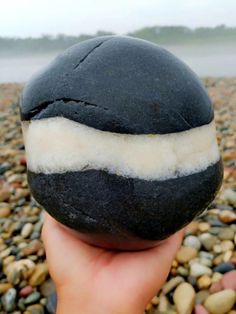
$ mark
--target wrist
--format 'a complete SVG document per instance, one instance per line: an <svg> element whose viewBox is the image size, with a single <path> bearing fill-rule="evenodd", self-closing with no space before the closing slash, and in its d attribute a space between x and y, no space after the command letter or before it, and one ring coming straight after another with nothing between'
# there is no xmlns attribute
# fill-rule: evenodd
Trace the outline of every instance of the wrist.
<svg viewBox="0 0 236 314"><path fill-rule="evenodd" d="M80 295L78 291L69 294L68 291L64 293L62 292L58 293L58 300L56 314L69 314L67 313L74 314L143 314L145 309L140 309L134 308L129 304L113 304L112 300L109 299L109 296L107 296L107 300L102 300L99 298L95 299L93 296Z"/></svg>

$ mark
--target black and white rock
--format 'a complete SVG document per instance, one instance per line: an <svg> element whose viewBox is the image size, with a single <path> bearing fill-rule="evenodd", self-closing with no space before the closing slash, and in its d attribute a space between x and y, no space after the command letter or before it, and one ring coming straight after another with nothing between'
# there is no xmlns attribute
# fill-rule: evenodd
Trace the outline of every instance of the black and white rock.
<svg viewBox="0 0 236 314"><path fill-rule="evenodd" d="M215 134L214 115L210 99L198 78L187 66L165 49L145 41L127 37L113 36L105 36L80 43L67 50L59 56L42 72L28 83L23 93L21 103L21 116L27 157L28 179L34 197L56 219L63 224L78 231L83 239L93 244L106 247L126 249L140 249L149 247L172 234L188 223L197 215L202 212L213 199L220 186L222 179L222 164L219 153Z"/></svg>

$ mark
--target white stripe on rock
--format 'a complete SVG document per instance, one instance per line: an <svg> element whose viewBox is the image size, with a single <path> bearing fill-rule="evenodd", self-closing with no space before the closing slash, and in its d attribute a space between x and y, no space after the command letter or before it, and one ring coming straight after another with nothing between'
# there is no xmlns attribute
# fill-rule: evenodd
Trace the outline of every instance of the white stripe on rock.
<svg viewBox="0 0 236 314"><path fill-rule="evenodd" d="M25 141L27 161L29 170L38 173L61 173L69 171L78 171L90 169L105 170L111 173L128 177L150 180L163 180L191 174L205 170L209 166L217 162L220 157L216 139L216 135L214 122L206 125L183 132L161 135L140 135L120 134L101 131L67 119L62 117L57 117L39 120L34 120L30 122L23 122L23 128Z"/></svg>

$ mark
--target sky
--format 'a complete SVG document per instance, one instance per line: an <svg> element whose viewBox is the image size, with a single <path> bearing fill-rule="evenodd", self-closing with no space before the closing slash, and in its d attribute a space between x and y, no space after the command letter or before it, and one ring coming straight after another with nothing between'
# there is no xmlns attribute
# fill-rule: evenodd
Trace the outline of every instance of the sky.
<svg viewBox="0 0 236 314"><path fill-rule="evenodd" d="M55 34L79 35L83 33L93 34L100 30L111 31L118 34L124 34L146 26L163 25L182 25L194 28L200 26L214 26L222 24L229 26L236 26L236 0L0 0L0 36L19 37L37 37L46 34L57 35Z"/></svg>

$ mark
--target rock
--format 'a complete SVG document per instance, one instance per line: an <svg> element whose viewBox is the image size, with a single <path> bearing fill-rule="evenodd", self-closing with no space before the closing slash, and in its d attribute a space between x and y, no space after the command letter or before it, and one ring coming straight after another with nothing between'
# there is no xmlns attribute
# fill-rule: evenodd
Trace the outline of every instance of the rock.
<svg viewBox="0 0 236 314"><path fill-rule="evenodd" d="M205 300L204 305L209 312L213 314L224 314L231 310L236 300L235 293L233 290L228 289L213 294L211 295Z"/></svg>
<svg viewBox="0 0 236 314"><path fill-rule="evenodd" d="M151 301L151 303L155 306L157 306L159 303L160 302L159 297L155 296L154 296Z"/></svg>
<svg viewBox="0 0 236 314"><path fill-rule="evenodd" d="M40 287L40 290L41 294L45 297L47 297L55 291L55 285L53 281L51 280L53 279L49 279L43 283L42 284Z"/></svg>
<svg viewBox="0 0 236 314"><path fill-rule="evenodd" d="M10 288L2 297L1 299L3 307L6 312L10 312L15 310L14 309L16 308L16 299L17 293L16 289L12 288Z"/></svg>
<svg viewBox="0 0 236 314"><path fill-rule="evenodd" d="M221 291L222 289L223 291L223 287L221 281L217 281L219 282L214 282L211 286L209 290L210 294L213 294Z"/></svg>
<svg viewBox="0 0 236 314"><path fill-rule="evenodd" d="M234 211L227 210L225 210L221 212L220 211L219 218L223 223L229 224L235 222L236 222L236 213L232 212Z"/></svg>
<svg viewBox="0 0 236 314"><path fill-rule="evenodd" d="M26 305L31 304L37 302L40 298L40 293L36 291L37 292L33 292L29 295L27 297L24 302L25 304Z"/></svg>
<svg viewBox="0 0 236 314"><path fill-rule="evenodd" d="M217 238L209 233L204 233L199 236L199 239L206 250L210 251L213 247L216 242L217 242Z"/></svg>
<svg viewBox="0 0 236 314"><path fill-rule="evenodd" d="M5 293L10 289L12 288L12 284L8 283L0 283L0 294L4 294Z"/></svg>
<svg viewBox="0 0 236 314"><path fill-rule="evenodd" d="M228 240L223 240L220 245L221 245L221 248L222 252L226 252L232 250L233 252L234 248L234 243L232 241Z"/></svg>
<svg viewBox="0 0 236 314"><path fill-rule="evenodd" d="M30 314L44 314L44 309L42 305L40 304L33 304L35 305L28 306L27 309L27 314L29 313Z"/></svg>
<svg viewBox="0 0 236 314"><path fill-rule="evenodd" d="M236 192L231 189L229 189L225 190L222 194L221 197L225 200L230 204L234 206L236 206Z"/></svg>
<svg viewBox="0 0 236 314"><path fill-rule="evenodd" d="M22 237L25 238L29 237L33 230L33 224L31 223L26 223L22 229L21 234Z"/></svg>
<svg viewBox="0 0 236 314"><path fill-rule="evenodd" d="M22 297L26 297L32 293L33 292L33 288L30 286L26 286L19 291L19 296Z"/></svg>
<svg viewBox="0 0 236 314"><path fill-rule="evenodd" d="M219 231L218 237L222 240L233 240L234 238L234 231L229 227L227 228L221 228L220 233Z"/></svg>
<svg viewBox="0 0 236 314"><path fill-rule="evenodd" d="M39 250L43 248L43 245L41 241L39 240L33 240L33 241L28 244L30 245L28 245L21 250L22 256L26 256L37 253Z"/></svg>
<svg viewBox="0 0 236 314"><path fill-rule="evenodd" d="M194 308L194 314L209 314L209 312L204 308L205 307L200 304L196 304Z"/></svg>
<svg viewBox="0 0 236 314"><path fill-rule="evenodd" d="M10 191L6 188L2 188L1 190L0 188L0 202L3 202L8 200L11 195Z"/></svg>
<svg viewBox="0 0 236 314"><path fill-rule="evenodd" d="M210 277L208 275L204 275L200 277L199 277L197 281L197 285L200 290L202 289L206 289L210 287L208 286L210 286L212 282Z"/></svg>
<svg viewBox="0 0 236 314"><path fill-rule="evenodd" d="M162 289L163 293L166 294L168 293L181 283L185 281L184 280L183 277L178 276L176 277L175 277L171 279L167 282L164 285Z"/></svg>
<svg viewBox="0 0 236 314"><path fill-rule="evenodd" d="M179 266L176 270L176 274L180 275L185 277L189 275L188 269L184 268L183 266Z"/></svg>
<svg viewBox="0 0 236 314"><path fill-rule="evenodd" d="M0 208L0 218L4 218L8 217L11 213L11 211L9 207L4 207Z"/></svg>
<svg viewBox="0 0 236 314"><path fill-rule="evenodd" d="M212 267L212 260L211 260L207 258L202 257L202 258L199 259L200 264L201 264L208 267Z"/></svg>
<svg viewBox="0 0 236 314"><path fill-rule="evenodd" d="M190 275L194 277L199 277L203 275L210 275L212 274L212 270L210 268L199 263L193 263L190 267Z"/></svg>
<svg viewBox="0 0 236 314"><path fill-rule="evenodd" d="M208 231L210 227L209 223L205 222L200 222L198 226L199 231L203 233L204 232Z"/></svg>
<svg viewBox="0 0 236 314"><path fill-rule="evenodd" d="M205 300L206 300L209 295L209 291L207 290L200 290L200 291L196 293L195 302L197 304L203 304Z"/></svg>
<svg viewBox="0 0 236 314"><path fill-rule="evenodd" d="M54 293L53 293L48 297L46 305L46 308L49 314L55 314L56 312L57 300L57 296L55 291ZM160 298L160 304L161 302L161 296Z"/></svg>
<svg viewBox="0 0 236 314"><path fill-rule="evenodd" d="M214 255L212 253L204 251L200 251L199 253L199 257L202 258L208 259L212 261L214 257Z"/></svg>
<svg viewBox="0 0 236 314"><path fill-rule="evenodd" d="M231 271L225 274L224 275L222 279L221 280L222 285L224 289L231 289L235 291L236 291L236 271L234 270L235 271Z"/></svg>
<svg viewBox="0 0 236 314"><path fill-rule="evenodd" d="M213 269L214 272L218 272L223 274L230 271L234 270L235 268L234 264L227 262L223 263L222 263L217 266Z"/></svg>
<svg viewBox="0 0 236 314"><path fill-rule="evenodd" d="M173 297L174 302L176 306L177 312L180 314L191 314L194 306L195 298L195 292L192 286L188 283L184 282L179 285L178 286L175 291Z"/></svg>
<svg viewBox="0 0 236 314"><path fill-rule="evenodd" d="M198 251L199 251L201 247L201 243L199 239L195 236L190 235L186 237L185 238L183 244L183 245L187 247L191 247L197 250Z"/></svg>
<svg viewBox="0 0 236 314"><path fill-rule="evenodd" d="M48 267L46 263L40 263L42 264L37 264L34 272L30 278L29 280L29 284L33 287L40 285L44 282L48 274Z"/></svg>
<svg viewBox="0 0 236 314"><path fill-rule="evenodd" d="M223 276L221 273L215 272L214 272L211 279L212 279L212 282L216 282L220 281Z"/></svg>
<svg viewBox="0 0 236 314"><path fill-rule="evenodd" d="M27 279L33 272L35 268L35 263L32 261L28 259L21 259L23 260L16 261L8 265L4 271L7 277L8 281L14 285L19 283L20 282L22 278Z"/></svg>
<svg viewBox="0 0 236 314"><path fill-rule="evenodd" d="M187 247L181 247L177 253L176 258L178 262L183 264L188 262L193 259L197 256L197 250L194 248L186 246Z"/></svg>

